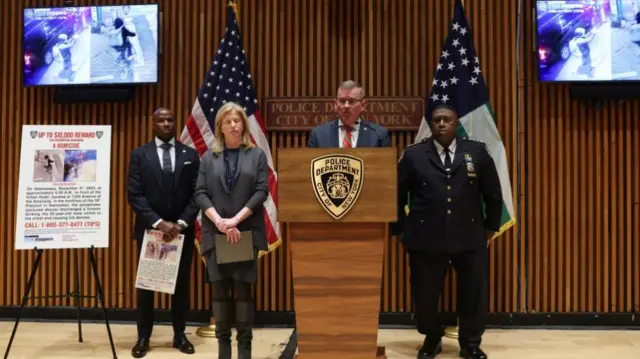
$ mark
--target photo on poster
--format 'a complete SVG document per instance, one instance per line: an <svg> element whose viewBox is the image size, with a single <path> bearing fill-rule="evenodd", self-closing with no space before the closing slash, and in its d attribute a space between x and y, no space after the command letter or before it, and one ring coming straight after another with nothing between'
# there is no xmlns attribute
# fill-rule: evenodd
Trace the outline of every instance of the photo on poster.
<svg viewBox="0 0 640 359"><path fill-rule="evenodd" d="M93 149L89 150L65 150L64 177L64 182L96 182L97 157L97 151Z"/></svg>
<svg viewBox="0 0 640 359"><path fill-rule="evenodd" d="M64 178L64 151L60 150L35 150L33 161L34 165L33 182L62 182Z"/></svg>
<svg viewBox="0 0 640 359"><path fill-rule="evenodd" d="M178 246L174 244L163 243L161 246L160 256L159 259L162 260L169 262L174 262L179 261L178 252Z"/></svg>
<svg viewBox="0 0 640 359"><path fill-rule="evenodd" d="M144 254L144 258L147 259L151 259L156 260L160 258L160 244L155 242L149 241L146 246L146 250Z"/></svg>

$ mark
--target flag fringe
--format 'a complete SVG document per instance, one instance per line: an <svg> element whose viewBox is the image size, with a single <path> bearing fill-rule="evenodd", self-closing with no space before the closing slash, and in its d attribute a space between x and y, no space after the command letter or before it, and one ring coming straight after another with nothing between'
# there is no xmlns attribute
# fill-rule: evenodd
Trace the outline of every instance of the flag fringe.
<svg viewBox="0 0 640 359"><path fill-rule="evenodd" d="M260 258L270 253L280 246L283 242L281 237L277 237L279 238L273 243L268 245L268 251L259 251L258 256L258 258Z"/></svg>
<svg viewBox="0 0 640 359"><path fill-rule="evenodd" d="M514 217L509 220L509 221L505 223L500 227L499 231L495 233L492 239L492 240L496 238L505 232L510 228L516 224L516 218Z"/></svg>

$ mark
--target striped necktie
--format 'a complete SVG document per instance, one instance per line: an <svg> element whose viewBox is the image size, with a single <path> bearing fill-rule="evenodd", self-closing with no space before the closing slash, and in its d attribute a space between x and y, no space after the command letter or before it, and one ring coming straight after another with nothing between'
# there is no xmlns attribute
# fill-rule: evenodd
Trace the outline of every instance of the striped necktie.
<svg viewBox="0 0 640 359"><path fill-rule="evenodd" d="M351 131L352 133L353 128L348 126L343 126L343 128L345 132L342 143L342 147L345 148L352 148L352 136Z"/></svg>

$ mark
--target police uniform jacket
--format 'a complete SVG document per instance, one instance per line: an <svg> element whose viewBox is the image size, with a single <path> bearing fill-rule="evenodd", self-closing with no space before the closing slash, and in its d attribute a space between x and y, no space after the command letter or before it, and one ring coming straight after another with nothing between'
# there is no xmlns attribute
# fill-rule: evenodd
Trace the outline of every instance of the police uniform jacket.
<svg viewBox="0 0 640 359"><path fill-rule="evenodd" d="M484 143L461 137L456 138L455 154L451 167L448 171L445 167L432 137L407 147L398 164L398 222L392 225L392 230L397 234L403 233L403 241L406 249L434 253L458 253L478 249L487 245L487 231L499 231L502 208L502 198L500 182L495 165L486 148ZM405 213L405 207L409 203L409 214ZM485 205L483 212L483 201Z"/></svg>

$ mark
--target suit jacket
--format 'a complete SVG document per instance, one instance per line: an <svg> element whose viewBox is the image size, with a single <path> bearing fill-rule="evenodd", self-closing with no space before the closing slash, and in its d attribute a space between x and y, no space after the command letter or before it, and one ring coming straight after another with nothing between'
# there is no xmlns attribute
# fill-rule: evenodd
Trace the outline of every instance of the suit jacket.
<svg viewBox="0 0 640 359"><path fill-rule="evenodd" d="M457 253L478 249L487 245L487 230L499 231L502 208L502 195L500 182L494 162L485 147L484 143L458 137L451 171L447 172L437 151L433 137L407 147L400 160L398 166L398 222L391 227L394 234L404 233L403 241L407 249L433 253ZM410 200L409 214L405 216L405 207L408 193ZM483 200L486 206L483 212Z"/></svg>
<svg viewBox="0 0 640 359"><path fill-rule="evenodd" d="M366 120L361 119L356 147L391 147L391 143L389 130L381 126ZM339 120L334 120L315 127L310 131L307 148L339 148Z"/></svg>
<svg viewBox="0 0 640 359"><path fill-rule="evenodd" d="M196 150L176 141L175 150L174 185L170 188L164 188L162 177L162 169L155 140L133 150L131 154L127 186L128 194L128 203L136 215L134 234L135 240L142 240L146 229L151 229L153 224L161 219L173 222L182 220L189 226L182 232L187 240L193 241L194 233L194 223L198 213L198 208L193 199L200 159Z"/></svg>
<svg viewBox="0 0 640 359"><path fill-rule="evenodd" d="M254 247L264 251L268 250L268 246L265 223L263 202L267 199L269 190L268 183L268 165L265 153L258 146L248 149L241 148L238 155L237 174L237 179L232 191L229 191L225 177L224 155L215 155L212 151L208 151L202 158L194 197L197 204L203 213L201 220L201 254L204 254L215 247L215 235L220 233L215 225L205 214L206 210L213 207L222 218L233 218L242 208L248 207L253 213L236 227L241 231L251 231L252 233Z"/></svg>

